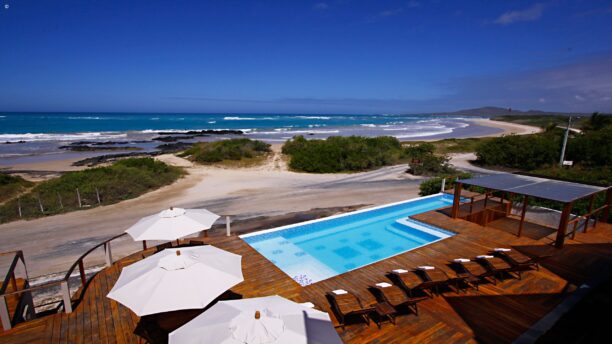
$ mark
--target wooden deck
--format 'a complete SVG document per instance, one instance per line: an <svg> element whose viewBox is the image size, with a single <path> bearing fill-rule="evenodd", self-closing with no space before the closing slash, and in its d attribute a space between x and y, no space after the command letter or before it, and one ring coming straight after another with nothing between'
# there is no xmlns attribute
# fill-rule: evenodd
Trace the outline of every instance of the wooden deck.
<svg viewBox="0 0 612 344"><path fill-rule="evenodd" d="M508 278L496 285L483 284L478 291L470 290L465 294L456 294L450 291L441 296L421 302L419 306L420 316L406 315L397 317L397 324L384 323L379 330L376 325L354 324L337 331L344 341L350 343L387 343L426 342L460 343L471 342L494 343L510 343L560 302L579 285L599 274L609 274L612 263L612 225L600 224L598 228L586 234L578 234L574 240L568 240L565 248L559 250L548 245L549 241L535 240L528 237L519 238L503 230L480 226L464 220L454 220L440 212L434 211L414 216L419 220L459 233L450 238L308 286L303 288L239 238L212 237L207 239L215 246L242 255L245 281L231 290L245 298L277 294L300 302L311 301L320 309L331 311L324 292L340 288L352 291L366 303L375 302L374 296L366 289L369 285L386 280L385 272L398 268L410 268L419 265L446 265L449 260L460 257L473 257L495 247L511 247L529 254L555 254L544 265L543 270L524 273L522 280ZM72 314L55 314L17 325L14 329L0 334L1 343L136 343L147 341L137 334L143 326L139 318L128 309L105 297L118 277L121 267L141 258L138 254L129 257L98 273L91 281L82 300Z"/></svg>

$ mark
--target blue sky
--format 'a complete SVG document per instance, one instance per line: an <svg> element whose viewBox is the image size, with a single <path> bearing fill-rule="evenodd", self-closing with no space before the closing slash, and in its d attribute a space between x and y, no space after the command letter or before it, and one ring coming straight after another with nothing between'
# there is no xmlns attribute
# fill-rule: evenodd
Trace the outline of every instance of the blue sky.
<svg viewBox="0 0 612 344"><path fill-rule="evenodd" d="M494 106L569 112L612 111L612 3L608 1L382 1L331 0L327 1L61 1L0 0L0 111L183 112L369 113L408 113L448 111L481 106Z"/></svg>

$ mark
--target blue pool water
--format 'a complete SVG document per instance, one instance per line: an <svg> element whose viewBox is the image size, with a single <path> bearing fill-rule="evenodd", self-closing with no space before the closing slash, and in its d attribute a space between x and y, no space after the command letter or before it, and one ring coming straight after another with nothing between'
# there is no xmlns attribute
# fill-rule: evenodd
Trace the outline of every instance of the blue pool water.
<svg viewBox="0 0 612 344"><path fill-rule="evenodd" d="M453 203L450 195L435 195L394 204L279 228L261 232L243 235L242 239L286 273L302 285L308 285L404 252L452 236L454 233L408 219L412 215L447 206Z"/></svg>

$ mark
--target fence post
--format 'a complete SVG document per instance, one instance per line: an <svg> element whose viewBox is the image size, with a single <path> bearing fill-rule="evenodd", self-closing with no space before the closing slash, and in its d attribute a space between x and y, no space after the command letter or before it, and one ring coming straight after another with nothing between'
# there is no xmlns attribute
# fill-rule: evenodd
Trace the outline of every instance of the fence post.
<svg viewBox="0 0 612 344"><path fill-rule="evenodd" d="M72 313L72 307L69 288L68 281L65 280L61 282L61 288L62 298L64 306L64 309L66 313Z"/></svg>
<svg viewBox="0 0 612 344"><path fill-rule="evenodd" d="M6 297L2 294L0 301L0 318L3 328L4 332L12 328L12 325L11 320L6 301Z"/></svg>
<svg viewBox="0 0 612 344"><path fill-rule="evenodd" d="M22 218L22 214L21 203L20 198L18 198L18 209L19 217Z"/></svg>
<svg viewBox="0 0 612 344"><path fill-rule="evenodd" d="M58 199L60 207L60 209L63 209L63 204L61 196L59 192L56 192Z"/></svg>
<svg viewBox="0 0 612 344"><path fill-rule="evenodd" d="M109 241L107 242L106 242L104 246L105 250L105 254L106 266L109 267L112 265L113 261L112 261L111 242Z"/></svg>
<svg viewBox="0 0 612 344"><path fill-rule="evenodd" d="M96 192L97 199L99 206L101 203L100 196L98 188L97 187L95 188Z"/></svg>
<svg viewBox="0 0 612 344"><path fill-rule="evenodd" d="M226 236L228 236L228 238L231 234L231 222L230 217L228 214L226 217Z"/></svg>
<svg viewBox="0 0 612 344"><path fill-rule="evenodd" d="M44 214L44 208L41 201L40 196L37 196L38 201L41 213Z"/></svg>
<svg viewBox="0 0 612 344"><path fill-rule="evenodd" d="M76 188L77 197L79 208L83 207L82 206L81 200L80 193L78 188Z"/></svg>

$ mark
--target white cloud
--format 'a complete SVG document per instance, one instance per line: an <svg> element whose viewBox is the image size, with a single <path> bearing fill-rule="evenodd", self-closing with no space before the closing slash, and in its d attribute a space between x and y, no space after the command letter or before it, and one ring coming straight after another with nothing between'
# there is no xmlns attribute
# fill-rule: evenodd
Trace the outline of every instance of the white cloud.
<svg viewBox="0 0 612 344"><path fill-rule="evenodd" d="M381 17L387 17L396 15L402 12L404 10L401 8L396 8L398 9L386 10L382 11L378 13L378 16Z"/></svg>
<svg viewBox="0 0 612 344"><path fill-rule="evenodd" d="M546 99L544 98L539 98L538 101L540 103L546 103Z"/></svg>
<svg viewBox="0 0 612 344"><path fill-rule="evenodd" d="M494 22L501 25L506 25L522 21L534 21L540 18L542 15L544 7L542 4L535 4L527 9L521 10L509 11L504 13L499 17Z"/></svg>
<svg viewBox="0 0 612 344"><path fill-rule="evenodd" d="M584 101L585 99L584 97L579 95L576 95L574 96L576 100L580 101Z"/></svg>
<svg viewBox="0 0 612 344"><path fill-rule="evenodd" d="M601 100L604 101L608 101L612 98L608 96L604 96L606 97L602 97Z"/></svg>
<svg viewBox="0 0 612 344"><path fill-rule="evenodd" d="M329 8L329 5L327 3L323 2L319 2L319 3L314 4L314 8L318 10L325 10Z"/></svg>

